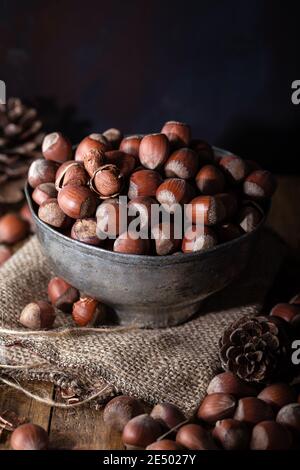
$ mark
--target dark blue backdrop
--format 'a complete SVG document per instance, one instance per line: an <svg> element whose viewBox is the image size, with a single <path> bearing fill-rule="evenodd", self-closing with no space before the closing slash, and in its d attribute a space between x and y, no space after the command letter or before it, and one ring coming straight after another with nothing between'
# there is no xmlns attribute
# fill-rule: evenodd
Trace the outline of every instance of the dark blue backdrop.
<svg viewBox="0 0 300 470"><path fill-rule="evenodd" d="M299 48L300 42L300 2L264 0L140 1L98 1L94 0L74 1L0 0L0 79L7 81L8 95L20 95L29 98L44 97L41 103L50 129L60 126L76 141L88 130L102 130L113 125L127 132L145 132L157 130L166 119L179 119L191 123L195 135L255 159L276 170L294 172L298 166L299 146L300 107L291 103L291 82L300 78Z"/></svg>

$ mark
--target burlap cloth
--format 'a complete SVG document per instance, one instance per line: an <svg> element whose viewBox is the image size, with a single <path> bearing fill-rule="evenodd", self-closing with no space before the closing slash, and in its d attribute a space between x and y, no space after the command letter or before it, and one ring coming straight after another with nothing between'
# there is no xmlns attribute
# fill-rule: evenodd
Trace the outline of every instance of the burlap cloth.
<svg viewBox="0 0 300 470"><path fill-rule="evenodd" d="M20 312L27 303L35 299L46 299L47 283L52 273L35 236L0 269L0 312L1 318L0 341L0 380L8 380L17 384L24 378L50 381L63 387L70 387L83 399L103 390L103 384L110 384L93 402L99 404L114 392L136 396L150 403L168 401L178 405L189 415L204 396L209 381L219 368L217 349L218 340L224 327L243 314L255 314L261 310L264 299L282 260L285 249L279 239L267 230L263 235L247 270L239 281L206 301L204 311L205 315L197 316L185 324L171 328L152 330L106 330L97 332L76 328L64 333L64 327L74 326L70 317L58 312L54 331L21 335L16 331L12 334L9 330L27 331L18 323Z"/></svg>

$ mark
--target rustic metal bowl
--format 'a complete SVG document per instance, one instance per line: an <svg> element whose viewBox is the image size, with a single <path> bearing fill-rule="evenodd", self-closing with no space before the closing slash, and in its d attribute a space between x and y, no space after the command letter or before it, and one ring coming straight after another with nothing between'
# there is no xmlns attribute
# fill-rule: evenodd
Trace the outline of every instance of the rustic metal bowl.
<svg viewBox="0 0 300 470"><path fill-rule="evenodd" d="M142 327L162 327L174 325L184 322L192 315L201 309L201 302L209 296L221 290L239 276L246 266L259 234L264 224L265 218L255 230L232 241L224 243L206 251L188 254L180 253L175 256L166 256L162 257L131 255L111 252L97 247L84 244L68 237L47 225L38 218L35 204L31 197L31 190L27 185L25 189L27 199L36 227L36 232L44 252L51 264L55 273L87 295L100 300L114 309L121 325L136 325Z"/></svg>

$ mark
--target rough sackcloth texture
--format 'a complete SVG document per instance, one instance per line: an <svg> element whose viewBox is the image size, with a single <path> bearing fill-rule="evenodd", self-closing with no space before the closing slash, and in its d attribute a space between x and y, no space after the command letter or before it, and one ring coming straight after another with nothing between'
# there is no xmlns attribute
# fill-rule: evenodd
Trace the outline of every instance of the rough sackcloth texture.
<svg viewBox="0 0 300 470"><path fill-rule="evenodd" d="M97 397L96 404L102 403L114 393L130 394L151 403L169 401L181 407L187 414L191 414L204 395L209 381L220 367L218 356L218 340L223 330L229 323L245 314L256 314L261 310L264 297L271 285L284 255L285 247L274 234L266 230L263 234L246 272L235 284L206 300L201 316L197 316L186 323L176 327L152 330L132 329L121 329L114 331L112 327L98 333L76 327L64 334L65 327L73 326L70 316L58 312L54 330L23 335L9 333L6 329L26 331L18 322L20 312L27 303L35 299L46 299L47 283L52 274L35 236L0 269L0 313L1 317L0 348L1 377L19 384L19 379L46 380L64 387L71 387L80 398L89 397L106 384L110 384L103 394Z"/></svg>

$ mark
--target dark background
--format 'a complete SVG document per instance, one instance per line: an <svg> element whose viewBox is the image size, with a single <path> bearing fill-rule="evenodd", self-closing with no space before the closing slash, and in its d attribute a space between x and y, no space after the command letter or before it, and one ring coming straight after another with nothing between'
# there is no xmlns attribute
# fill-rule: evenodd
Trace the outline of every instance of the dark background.
<svg viewBox="0 0 300 470"><path fill-rule="evenodd" d="M98 0L74 1L0 0L0 78L6 82L8 96L16 95L38 101L46 118L48 130L62 129L76 142L88 131L101 131L112 126L118 127L126 133L158 131L166 120L173 119L187 121L192 125L193 134L252 159L257 159L267 167L277 171L293 173L299 169L299 147L300 107L291 103L291 82L300 78L300 2L261 0L144 1Z"/></svg>

